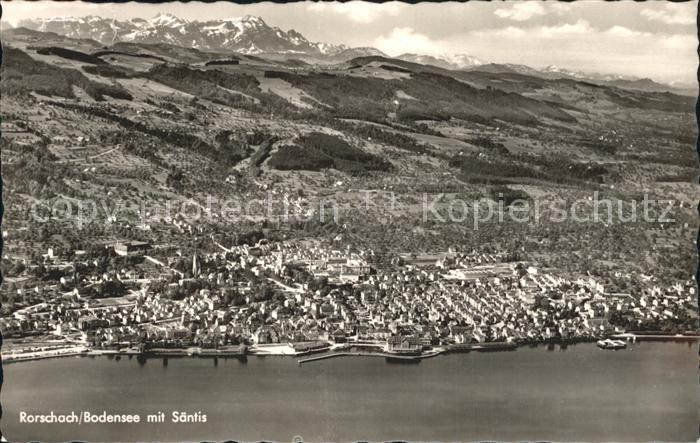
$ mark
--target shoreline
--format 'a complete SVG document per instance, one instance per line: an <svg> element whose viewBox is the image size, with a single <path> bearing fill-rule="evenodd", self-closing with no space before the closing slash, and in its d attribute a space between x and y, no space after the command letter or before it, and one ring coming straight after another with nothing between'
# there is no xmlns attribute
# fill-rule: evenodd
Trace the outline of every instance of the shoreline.
<svg viewBox="0 0 700 443"><path fill-rule="evenodd" d="M320 355L298 360L299 365L306 363L328 359L342 357L355 356L366 357L381 357L394 360L417 361L438 356L448 352L444 349L440 349L432 352L427 352L417 355L406 355L383 352L378 352L374 353L372 352L352 351L338 352Z"/></svg>
<svg viewBox="0 0 700 443"><path fill-rule="evenodd" d="M170 357L187 358L245 358L249 356L264 357L288 357L297 358L317 354L321 355L298 359L298 364L340 357L382 357L395 360L418 361L444 354L478 352L501 352L514 351L522 347L532 347L560 345L568 346L583 343L594 343L598 338L586 338L576 339L556 339L545 341L516 343L512 342L493 342L445 345L414 355L387 352L382 350L376 352L366 351L352 351L351 348L376 347L381 349L379 344L358 344L348 343L299 351L294 351L292 346L286 345L241 346L236 349L210 349L194 347L186 348L157 348L141 352L131 348L120 350L89 349L84 346L47 351L2 354L2 363L6 364L66 357L93 357L97 356L118 357L124 356L148 358L166 358ZM665 341L669 342L690 341L700 341L700 334L681 334L675 335L651 333L622 333L609 335L609 338L622 339L633 342L650 341Z"/></svg>

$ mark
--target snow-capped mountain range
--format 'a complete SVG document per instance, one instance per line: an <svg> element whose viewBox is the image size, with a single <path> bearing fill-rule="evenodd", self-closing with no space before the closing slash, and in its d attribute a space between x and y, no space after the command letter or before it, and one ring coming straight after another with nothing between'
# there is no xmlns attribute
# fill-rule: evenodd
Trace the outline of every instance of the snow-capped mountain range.
<svg viewBox="0 0 700 443"><path fill-rule="evenodd" d="M268 25L262 18L249 15L237 18L202 21L181 19L171 14L159 14L149 19L135 18L127 20L119 20L95 16L75 17L59 17L40 19L26 19L18 22L16 26L36 31L51 32L71 38L90 39L105 45L112 45L118 42L143 43L166 43L187 48L194 48L205 51L234 52L251 55L266 55L324 63L346 61L356 57L373 56L389 57L378 49L370 47L353 48L340 44L310 41L302 34L292 29L284 31L277 27ZM462 54L429 55L406 53L394 58L411 62L455 70L476 70L497 73L516 73L550 79L566 78L645 90L667 90L670 86L659 84L650 80L612 74L587 73L569 70L553 66L537 69L525 65L488 63L470 55Z"/></svg>
<svg viewBox="0 0 700 443"><path fill-rule="evenodd" d="M622 80L627 81L634 81L641 80L637 77L633 76L628 76L617 74L593 73L588 73L579 71L575 71L559 67L555 65L550 65L541 70L542 73L547 74L562 75L560 76L588 80L611 81L618 81Z"/></svg>
<svg viewBox="0 0 700 443"><path fill-rule="evenodd" d="M485 63L478 58L464 54L444 54L437 56L423 55L417 54L408 53L397 56L398 59L415 63L431 65L448 69L463 69L482 65Z"/></svg>
<svg viewBox="0 0 700 443"><path fill-rule="evenodd" d="M294 30L284 31L277 27L268 25L262 18L248 15L239 18L202 21L191 21L182 19L170 14L159 14L150 19L137 18L126 20L118 20L94 16L76 17L57 17L45 19L28 19L20 21L16 26L43 32L52 32L72 38L91 39L108 46L118 42L147 43L166 43L208 51L230 51L250 55L273 54L303 57L321 58L330 61L341 61L364 56L388 56L376 48L368 47L351 48L345 45L310 41L300 33ZM461 69L482 64L480 60L465 54L433 56L413 54L405 54L397 58L423 64L430 64L449 69Z"/></svg>
<svg viewBox="0 0 700 443"><path fill-rule="evenodd" d="M281 54L332 55L351 49L343 45L312 42L295 30L284 31L277 27L269 26L262 18L248 15L239 18L203 21L191 21L182 19L170 14L160 14L148 20L139 18L124 20L108 19L94 16L78 17L58 17L46 19L26 19L19 22L17 26L44 32L52 32L72 38L92 39L106 45L110 45L116 42L153 43L167 43L180 46L212 51L230 51L247 54L277 53Z"/></svg>
<svg viewBox="0 0 700 443"><path fill-rule="evenodd" d="M517 74L537 77L551 80L562 79L570 79L602 85L614 86L626 89L638 90L650 92L673 92L688 95L694 95L698 85L678 84L666 84L657 82L650 79L617 74L589 72L578 71L562 68L552 65L537 69L526 65L518 64L507 64L488 63L464 68L465 70L507 74Z"/></svg>
<svg viewBox="0 0 700 443"><path fill-rule="evenodd" d="M312 42L295 30L284 31L277 27L268 25L262 18L248 15L239 18L203 21L191 21L182 19L170 14L159 14L149 20L138 18L123 21L94 16L76 17L57 17L45 19L27 19L19 22L17 26L37 31L52 32L72 38L91 39L108 46L118 42L149 43L167 43L179 46L212 51L229 51L252 55L257 54L274 54L294 56L323 57L330 61L339 61L364 56L388 56L378 49L370 47L351 48L344 45L324 42ZM431 64L449 69L461 69L482 64L480 60L466 54L434 56L412 54L405 54L397 58L424 64Z"/></svg>

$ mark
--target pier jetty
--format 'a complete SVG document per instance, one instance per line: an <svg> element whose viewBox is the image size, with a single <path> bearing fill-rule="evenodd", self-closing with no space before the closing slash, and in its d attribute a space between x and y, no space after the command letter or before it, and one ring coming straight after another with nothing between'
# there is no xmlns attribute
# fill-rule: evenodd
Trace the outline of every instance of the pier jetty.
<svg viewBox="0 0 700 443"><path fill-rule="evenodd" d="M299 365L306 363L340 357L350 357L354 356L369 357L380 357L395 360L416 361L437 356L444 352L444 349L437 349L435 350L415 355L404 355L395 353L381 352L370 352L354 351L336 352L312 356L298 360Z"/></svg>

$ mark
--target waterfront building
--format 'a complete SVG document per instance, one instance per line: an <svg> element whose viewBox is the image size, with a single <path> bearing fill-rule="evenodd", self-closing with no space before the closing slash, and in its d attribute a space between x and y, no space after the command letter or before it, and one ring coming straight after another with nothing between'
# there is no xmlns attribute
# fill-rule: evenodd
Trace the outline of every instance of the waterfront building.
<svg viewBox="0 0 700 443"><path fill-rule="evenodd" d="M386 350L389 352L401 354L419 354L422 348L421 342L419 337L415 336L393 335L387 339Z"/></svg>

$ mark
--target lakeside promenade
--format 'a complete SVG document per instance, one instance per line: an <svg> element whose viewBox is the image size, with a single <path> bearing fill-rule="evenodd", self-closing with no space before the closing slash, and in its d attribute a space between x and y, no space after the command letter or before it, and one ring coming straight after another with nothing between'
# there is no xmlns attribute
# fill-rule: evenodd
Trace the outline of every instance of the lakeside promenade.
<svg viewBox="0 0 700 443"><path fill-rule="evenodd" d="M83 355L87 355L89 351L89 347L82 345L75 346L61 347L60 348L43 350L26 352L2 352L2 362L6 363L26 361L53 358L73 356Z"/></svg>
<svg viewBox="0 0 700 443"><path fill-rule="evenodd" d="M333 344L309 349L296 350L293 343L248 346L241 345L215 349L197 347L177 348L154 348L143 350L131 347L117 350L109 349L92 349L84 344L72 344L64 346L25 352L11 351L2 353L2 362L8 363L73 356L133 356L156 357L199 357L203 358L220 357L238 358L248 356L274 356L305 357L298 360L299 364L339 357L382 357L397 360L418 360L434 357L445 353L511 351L524 346L557 344L574 344L582 341L581 340L534 343L494 342L445 345L420 352L416 355L407 355L398 353L386 352L383 344L370 342ZM610 338L634 342L647 340L660 341L700 341L700 333L690 334L675 334L627 332L610 335ZM351 348L360 348L365 350L352 351Z"/></svg>

